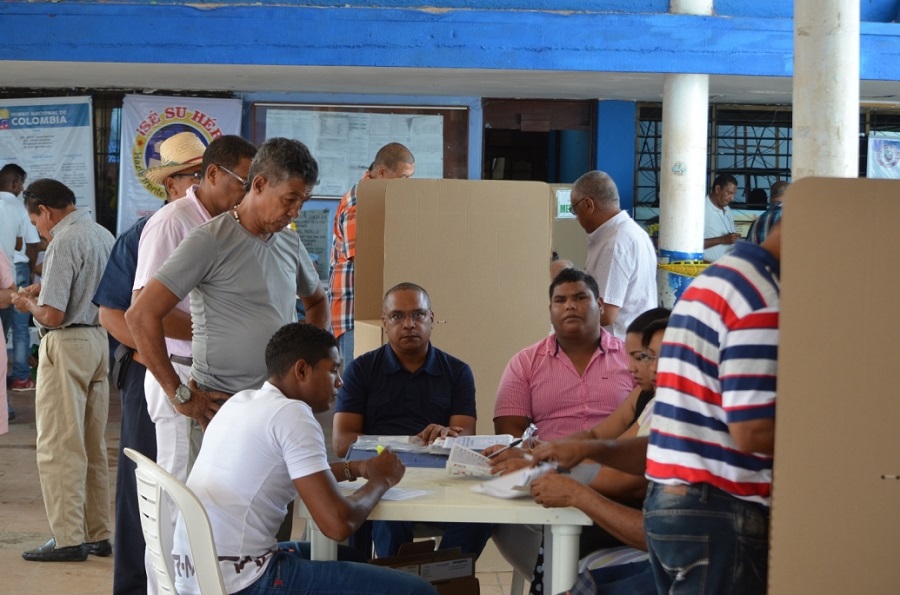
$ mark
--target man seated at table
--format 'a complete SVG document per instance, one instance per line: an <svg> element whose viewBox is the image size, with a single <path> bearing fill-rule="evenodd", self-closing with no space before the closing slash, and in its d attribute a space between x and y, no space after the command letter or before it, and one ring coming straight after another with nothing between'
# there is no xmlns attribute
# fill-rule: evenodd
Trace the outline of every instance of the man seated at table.
<svg viewBox="0 0 900 595"><path fill-rule="evenodd" d="M434 318L429 297L425 289L412 283L402 283L390 289L384 296L382 321L389 343L355 359L346 370L335 408L333 439L335 454L344 456L359 435L417 435L427 444L442 436L473 435L476 427L476 413L474 377L468 365L433 346L430 341ZM480 554L491 532L489 524L440 523L444 531L441 548L460 547L463 553ZM380 557L395 555L400 545L413 540L412 522L373 522L372 531L376 554Z"/></svg>
<svg viewBox="0 0 900 595"><path fill-rule="evenodd" d="M223 405L205 431L204 443L186 484L202 502L208 514L227 592L245 595L275 591L357 593L363 585L367 593L435 594L433 587L419 577L373 565L344 561L311 561L308 543L277 542L275 536L287 511L287 505L299 494L317 525L328 538L341 542L362 524L385 492L403 477L405 468L393 452L386 451L367 461L327 463L323 432L312 414L326 410L341 384L339 370L341 362L335 338L328 332L304 323L292 323L279 329L266 346L265 357L269 378L261 389L238 392ZM183 519L178 518L172 555L185 563L177 565L176 586L178 593L199 593ZM365 477L369 481L353 495L344 498L336 481ZM342 547L342 558L352 557L355 552Z"/></svg>
<svg viewBox="0 0 900 595"><path fill-rule="evenodd" d="M538 427L541 440L553 440L592 428L615 411L636 385L628 370L628 356L622 341L602 329L600 322L603 305L596 281L589 274L577 269L563 269L550 284L550 317L554 333L514 355L503 372L498 389L494 412L495 433L521 436L531 419Z"/></svg>
<svg viewBox="0 0 900 595"><path fill-rule="evenodd" d="M650 362L655 362L643 343L645 329L659 319L667 317L670 311L664 308L654 308L638 315L627 328L624 345L628 358L627 369L637 385L614 412L592 428L562 437L557 440L616 439L634 426L654 395L655 389ZM542 527L529 525L495 525L494 540L501 554L524 576L528 576L542 563L535 564L543 536ZM648 482L642 477L625 475L604 467L591 483L592 487L605 497L615 499L617 503L627 503L638 510ZM599 549L622 545L621 537L600 524L582 529L579 541L579 552L584 555ZM510 449L491 458L494 474L515 470L531 464L522 449ZM540 582L541 576L534 575L531 582ZM494 446L485 452L497 450Z"/></svg>

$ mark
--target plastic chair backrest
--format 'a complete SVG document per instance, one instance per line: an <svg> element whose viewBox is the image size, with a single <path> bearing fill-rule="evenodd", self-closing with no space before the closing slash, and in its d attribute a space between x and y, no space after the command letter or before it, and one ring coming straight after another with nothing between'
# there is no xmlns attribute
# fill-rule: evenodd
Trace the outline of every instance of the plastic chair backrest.
<svg viewBox="0 0 900 595"><path fill-rule="evenodd" d="M164 509L167 505L162 496L163 491L171 498L180 512L187 532L192 559L178 560L181 572L194 572L202 595L227 595L221 573L210 523L203 505L192 491L180 481L148 458L133 449L125 448L123 453L136 463L136 474L139 508L143 532L148 551L159 581L159 592L175 594L173 567L174 560L164 543L172 543L165 533L171 533L171 524Z"/></svg>

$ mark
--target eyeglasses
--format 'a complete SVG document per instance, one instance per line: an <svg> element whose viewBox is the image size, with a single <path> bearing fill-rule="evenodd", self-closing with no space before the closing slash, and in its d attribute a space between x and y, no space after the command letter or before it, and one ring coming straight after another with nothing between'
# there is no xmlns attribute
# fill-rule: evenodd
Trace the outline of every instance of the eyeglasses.
<svg viewBox="0 0 900 595"><path fill-rule="evenodd" d="M175 173L170 175L169 177L176 178L185 177L189 177L199 181L200 177L200 171L196 171L192 173Z"/></svg>
<svg viewBox="0 0 900 595"><path fill-rule="evenodd" d="M416 310L408 313L398 312L393 312L389 314L385 314L383 317L388 323L396 325L404 322L410 317L413 323L424 323L430 317L430 311L426 310Z"/></svg>
<svg viewBox="0 0 900 595"><path fill-rule="evenodd" d="M591 197L585 196L574 203L569 205L568 210L569 214L575 214L575 209L576 211L577 206L586 200L587 200Z"/></svg>
<svg viewBox="0 0 900 595"><path fill-rule="evenodd" d="M629 356L636 360L637 362L642 363L646 363L648 364L657 361L658 357L642 351L629 352Z"/></svg>
<svg viewBox="0 0 900 595"><path fill-rule="evenodd" d="M236 174L236 173L225 167L221 165L217 164L217 168L218 167L223 170L241 183L242 186L246 188L248 187L249 181Z"/></svg>

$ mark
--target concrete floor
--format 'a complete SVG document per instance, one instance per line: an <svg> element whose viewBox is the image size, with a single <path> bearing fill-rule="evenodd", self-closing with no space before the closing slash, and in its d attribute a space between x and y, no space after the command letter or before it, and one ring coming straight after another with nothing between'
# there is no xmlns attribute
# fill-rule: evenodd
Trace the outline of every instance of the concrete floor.
<svg viewBox="0 0 900 595"><path fill-rule="evenodd" d="M9 400L16 412L16 419L10 423L10 432L0 437L0 570L0 592L9 595L27 595L41 593L60 593L72 595L107 594L112 591L113 557L99 558L92 556L85 562L73 563L43 563L27 562L21 558L22 551L41 545L51 536L46 518L35 459L34 391L18 392L9 391ZM109 455L111 492L115 486L116 462L120 425L120 412L118 392L114 390L110 400L110 414L106 434ZM509 592L512 571L478 572L482 595L505 595ZM302 524L295 523L295 537L302 531ZM495 550L492 557L487 550L484 557L497 558ZM110 503L111 518L114 503Z"/></svg>

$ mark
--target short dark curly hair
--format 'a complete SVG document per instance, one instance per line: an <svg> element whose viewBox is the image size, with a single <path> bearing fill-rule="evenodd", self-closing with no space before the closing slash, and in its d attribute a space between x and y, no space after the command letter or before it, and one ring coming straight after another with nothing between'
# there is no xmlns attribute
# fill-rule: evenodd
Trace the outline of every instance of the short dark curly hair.
<svg viewBox="0 0 900 595"><path fill-rule="evenodd" d="M581 269L571 268L561 270L553 280L549 288L549 296L552 301L553 293L556 287L564 283L571 283L584 282L593 294L595 299L599 299L599 287L595 279L589 274Z"/></svg>
<svg viewBox="0 0 900 595"><path fill-rule="evenodd" d="M298 323L286 324L274 334L266 346L265 359L268 374L270 378L282 378L299 360L303 360L311 366L328 357L331 349L337 347L337 341L331 333L315 326L305 323Z"/></svg>

